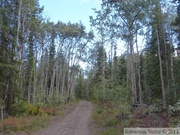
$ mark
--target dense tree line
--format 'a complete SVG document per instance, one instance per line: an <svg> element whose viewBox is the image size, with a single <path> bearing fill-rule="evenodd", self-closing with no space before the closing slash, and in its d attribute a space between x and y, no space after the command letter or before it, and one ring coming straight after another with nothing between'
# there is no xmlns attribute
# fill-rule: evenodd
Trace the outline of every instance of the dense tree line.
<svg viewBox="0 0 180 135"><path fill-rule="evenodd" d="M179 47L179 40L180 34L179 32L180 16L179 12L180 8L180 1L173 1L173 2L157 0L138 0L134 1L120 0L102 0L101 10L94 9L96 16L90 18L93 31L88 33L82 23L64 23L60 21L56 23L49 21L42 17L43 7L40 7L38 0L2 0L0 3L0 104L1 110L9 114L15 114L18 106L23 101L27 101L32 104L42 103L49 104L59 104L74 98L93 98L105 102L109 101L117 103L122 106L152 104L156 101L160 101L165 108L169 104L177 102L180 97L179 88L180 90L180 60L176 53ZM82 70L80 62L84 62L89 63L86 71ZM126 51L120 54L117 48L125 44ZM174 7L177 7L177 12L173 11ZM141 44L142 38L144 42Z"/></svg>
<svg viewBox="0 0 180 135"><path fill-rule="evenodd" d="M126 104L133 106L148 104L149 105L156 103L161 104L165 109L167 105L173 104L179 100L179 72L180 66L178 65L180 61L176 51L178 51L179 45L179 1L144 0L131 1L123 0L120 1L116 0L102 0L101 10L93 9L97 16L95 17L90 17L91 24L97 33L97 36L93 42L94 46L93 52L90 58L92 59L91 64L93 65L89 72L90 75L87 81L91 80L93 87L92 93L94 94L94 97L104 102L109 101L115 101L119 103L119 105ZM126 52L118 54L117 46L123 46L123 41L124 41ZM177 13L175 10L177 6Z"/></svg>
<svg viewBox="0 0 180 135"><path fill-rule="evenodd" d="M93 36L92 33L86 33L85 28L82 23L75 23L77 24L59 22L55 24L55 23L48 21L42 17L43 8L39 6L38 0L4 0L0 2L0 74L0 103L3 110L9 114L15 114L14 110L18 109L20 103L27 100L30 104L35 104L39 102L50 104L66 102L64 101L74 98L74 91L76 82L75 80L80 70L79 61L83 61L85 58L87 45Z"/></svg>

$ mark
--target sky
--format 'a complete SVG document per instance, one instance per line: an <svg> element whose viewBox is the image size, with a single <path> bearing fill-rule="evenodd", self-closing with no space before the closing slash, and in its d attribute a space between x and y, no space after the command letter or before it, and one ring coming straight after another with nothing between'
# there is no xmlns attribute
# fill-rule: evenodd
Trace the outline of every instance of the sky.
<svg viewBox="0 0 180 135"><path fill-rule="evenodd" d="M40 6L44 6L44 9L43 16L49 18L51 22L52 21L56 23L56 22L61 21L65 23L68 23L69 21L72 23L78 23L81 21L85 26L88 31L90 30L89 16L95 16L94 11L93 12L92 8L100 9L101 4L100 1L101 0L39 0L39 2Z"/></svg>
<svg viewBox="0 0 180 135"><path fill-rule="evenodd" d="M61 21L65 23L68 23L69 21L72 23L79 23L80 21L85 25L87 32L90 31L90 27L89 16L95 16L93 9L94 8L98 10L99 9L100 11L101 5L101 0L39 0L39 2L40 6L44 6L43 17L51 19L49 20L55 22ZM118 42L118 46L117 51L122 52L126 51L122 44L122 40L121 42ZM141 39L139 44L143 44Z"/></svg>

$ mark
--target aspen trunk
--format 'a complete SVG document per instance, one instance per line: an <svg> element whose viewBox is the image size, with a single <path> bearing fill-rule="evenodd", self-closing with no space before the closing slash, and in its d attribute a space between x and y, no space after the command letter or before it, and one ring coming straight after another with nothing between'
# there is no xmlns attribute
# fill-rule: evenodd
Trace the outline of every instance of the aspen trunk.
<svg viewBox="0 0 180 135"><path fill-rule="evenodd" d="M138 60L137 65L138 74L138 78L139 92L139 103L142 104L142 92L141 79L140 70L141 72L141 64L140 66L141 62L140 64L140 58L138 46L137 39L137 33L136 36L136 50L138 55L137 56Z"/></svg>
<svg viewBox="0 0 180 135"><path fill-rule="evenodd" d="M18 8L18 22L17 22L17 34L16 34L16 43L18 45L18 42L19 42L20 21L21 22L21 7L22 7L22 0L19 0L19 8ZM17 50L15 49L15 52L17 52ZM15 47L16 48L16 47Z"/></svg>
<svg viewBox="0 0 180 135"><path fill-rule="evenodd" d="M44 93L45 97L44 96L44 101L45 103L49 95L47 94L49 94L48 91L48 85L47 87L48 81L48 73L49 67L49 63L48 61L47 66L48 67L44 68L46 72L45 75L46 73L45 77L43 89L44 89Z"/></svg>
<svg viewBox="0 0 180 135"><path fill-rule="evenodd" d="M131 82L132 97L132 105L133 105L137 103L137 97L136 82L136 77L135 64L135 60L134 56L135 58L134 54L135 56L134 51L133 39L133 35L131 32L130 37L130 45L129 43L130 47L130 68Z"/></svg>
<svg viewBox="0 0 180 135"><path fill-rule="evenodd" d="M45 76L44 71L45 71L44 66L44 46L43 48L44 44L45 43L41 43L43 44L42 49L42 54L41 58L42 56L41 60L42 64L41 70L41 74L40 85L40 89L43 94L43 99L45 97L45 93L44 90L45 92L44 84L45 80Z"/></svg>
<svg viewBox="0 0 180 135"><path fill-rule="evenodd" d="M60 77L61 73L60 72L60 67L58 67L59 69L57 69L56 74L56 94L59 99L59 95L60 81ZM60 65L60 64L59 63L59 65Z"/></svg>
<svg viewBox="0 0 180 135"><path fill-rule="evenodd" d="M170 23L169 25L168 23L168 30L170 41L169 42L171 51L170 52L170 70L171 74L172 84L173 95L175 100L177 99L177 96L175 86L174 71L173 67L174 68L173 58L174 54L173 49L173 41L171 35Z"/></svg>
<svg viewBox="0 0 180 135"><path fill-rule="evenodd" d="M159 36L157 26L156 29L157 38L158 46L158 54L159 62L160 74L161 82L162 94L163 106L165 109L166 105L166 99L165 94L164 81L162 67L161 53L160 47Z"/></svg>
<svg viewBox="0 0 180 135"><path fill-rule="evenodd" d="M61 87L61 94L64 94L65 78L66 77L66 70L65 69L62 71L63 73L62 74L64 75L62 76L62 87ZM63 71L64 71L64 72Z"/></svg>
<svg viewBox="0 0 180 135"><path fill-rule="evenodd" d="M36 100L36 89L40 86L36 84L38 83L37 82L38 74L36 74L36 66L37 62L36 64L37 60L37 58L38 52L37 47L36 45L35 53L34 64L34 68L33 66L34 69L33 70L34 74L33 72L34 76L33 87L33 99L32 103L35 104Z"/></svg>
<svg viewBox="0 0 180 135"><path fill-rule="evenodd" d="M167 47L165 33L163 29L163 36L162 34L164 43L165 53L165 59L166 67L165 65L166 69L166 78L165 85L166 83L165 91L169 91L169 79L170 81L169 74L169 69L168 64L169 66L168 57L168 53L169 55ZM163 24L162 25L163 27Z"/></svg>
<svg viewBox="0 0 180 135"><path fill-rule="evenodd" d="M54 93L54 84L55 80L56 66L56 61L54 65L53 63L53 74L51 78L50 92L50 96L52 99L52 97Z"/></svg>
<svg viewBox="0 0 180 135"><path fill-rule="evenodd" d="M102 61L103 66L102 64L103 67L102 72L103 78L102 82L103 80L102 84L103 82L103 104L105 101L105 54L103 54L103 63ZM103 48L104 50L104 47Z"/></svg>
<svg viewBox="0 0 180 135"><path fill-rule="evenodd" d="M5 107L1 106L1 116L2 126L1 130L3 133L4 125L3 123L5 122L3 122L4 120L3 110L4 108Z"/></svg>

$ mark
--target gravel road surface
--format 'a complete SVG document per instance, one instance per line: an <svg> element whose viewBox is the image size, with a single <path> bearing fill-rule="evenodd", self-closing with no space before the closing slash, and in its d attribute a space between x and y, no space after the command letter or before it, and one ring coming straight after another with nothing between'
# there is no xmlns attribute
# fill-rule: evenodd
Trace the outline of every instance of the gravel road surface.
<svg viewBox="0 0 180 135"><path fill-rule="evenodd" d="M64 118L45 129L44 129L36 134L36 133L33 135L90 135L90 128L89 130L90 119L93 107L92 103L87 101L80 101L73 111L69 114L65 115L65 117Z"/></svg>

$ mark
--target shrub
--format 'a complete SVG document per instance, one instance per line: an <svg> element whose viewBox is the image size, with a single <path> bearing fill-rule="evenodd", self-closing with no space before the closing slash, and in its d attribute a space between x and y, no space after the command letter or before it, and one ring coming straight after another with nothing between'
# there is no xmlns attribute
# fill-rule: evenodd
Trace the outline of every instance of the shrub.
<svg viewBox="0 0 180 135"><path fill-rule="evenodd" d="M26 111L25 106L24 106L26 101L25 101L22 99L17 99L16 97L15 102L12 107L13 107L13 110L12 115L17 116L22 116L25 112Z"/></svg>
<svg viewBox="0 0 180 135"><path fill-rule="evenodd" d="M23 100L19 99L21 100L17 100L16 98L15 103L13 106L13 115L16 116L31 115L35 116L38 115L44 115L45 111L44 113L40 108L40 107L42 104L43 103L39 103L35 105L33 105L27 101Z"/></svg>
<svg viewBox="0 0 180 135"><path fill-rule="evenodd" d="M55 108L51 108L43 106L42 105L39 109L39 112L43 113L42 114L55 115Z"/></svg>
<svg viewBox="0 0 180 135"><path fill-rule="evenodd" d="M28 102L24 102L25 113L28 115L35 115L33 116L38 115L39 111L39 108L35 106L34 106Z"/></svg>
<svg viewBox="0 0 180 135"><path fill-rule="evenodd" d="M168 110L170 113L170 114L174 114L179 112L180 114L180 101L178 101L178 102L173 105L174 106L169 105Z"/></svg>
<svg viewBox="0 0 180 135"><path fill-rule="evenodd" d="M171 125L171 126L180 127L180 121L179 123L180 115L180 101L178 101L178 102L173 105L174 106L169 105L168 110L169 113L172 117L170 121Z"/></svg>
<svg viewBox="0 0 180 135"><path fill-rule="evenodd" d="M25 116L20 118L16 117L10 117L6 119L0 121L0 130L1 128L3 132L7 132L18 131L22 130L23 131L28 131L33 129L37 129L41 127L46 127L44 126L48 125L49 121L50 120L48 116L32 116L34 117L29 116Z"/></svg>

